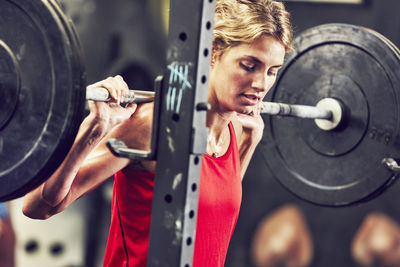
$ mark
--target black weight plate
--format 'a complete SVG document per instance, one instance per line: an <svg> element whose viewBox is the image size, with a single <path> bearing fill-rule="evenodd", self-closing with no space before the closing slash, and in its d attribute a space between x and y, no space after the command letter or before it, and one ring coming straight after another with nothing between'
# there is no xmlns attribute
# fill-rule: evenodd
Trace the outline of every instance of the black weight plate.
<svg viewBox="0 0 400 267"><path fill-rule="evenodd" d="M379 33L371 29L367 28L364 28L369 31L373 34L375 35L388 45L388 46L392 48L392 49L399 59L400 61L400 49L390 40L386 37Z"/></svg>
<svg viewBox="0 0 400 267"><path fill-rule="evenodd" d="M18 102L18 98L20 90L20 82L19 69L17 60L7 44L0 40L0 98L4 104L0 106L0 130L5 125L12 116L14 112Z"/></svg>
<svg viewBox="0 0 400 267"><path fill-rule="evenodd" d="M294 41L295 51L288 55L274 87L267 95L269 101L315 106L321 99L329 97L337 99L344 107L344 120L337 129L330 131L320 130L313 120L272 116L264 116L266 126L261 146L265 161L279 181L294 194L308 201L321 205L336 206L349 205L370 199L376 196L395 180L395 176L382 163L382 159L387 157L400 158L399 137L399 117L400 61L394 49L375 34L361 27L343 24L328 24L313 28L299 35Z"/></svg>
<svg viewBox="0 0 400 267"><path fill-rule="evenodd" d="M31 0L5 0L0 2L0 39L10 48L10 57L16 59L14 76L19 76L20 82L18 100L12 115L2 127L0 131L0 201L10 200L21 196L41 183L53 172L64 158L74 139L80 123L85 101L85 90L76 86L77 75L73 69L78 64L74 58L75 54L75 47L71 45L65 25L45 1Z"/></svg>

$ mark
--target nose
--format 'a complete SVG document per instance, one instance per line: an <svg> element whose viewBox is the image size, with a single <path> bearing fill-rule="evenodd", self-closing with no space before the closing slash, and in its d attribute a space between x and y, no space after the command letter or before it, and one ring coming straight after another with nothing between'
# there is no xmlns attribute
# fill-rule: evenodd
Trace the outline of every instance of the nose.
<svg viewBox="0 0 400 267"><path fill-rule="evenodd" d="M268 91L268 76L267 74L263 72L258 72L260 73L255 74L253 78L252 85L252 87L258 91L263 92Z"/></svg>

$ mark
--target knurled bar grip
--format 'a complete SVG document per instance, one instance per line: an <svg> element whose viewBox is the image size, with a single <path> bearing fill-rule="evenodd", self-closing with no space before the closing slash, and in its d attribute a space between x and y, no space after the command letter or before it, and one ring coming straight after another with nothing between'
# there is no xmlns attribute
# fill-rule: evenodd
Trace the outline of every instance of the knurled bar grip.
<svg viewBox="0 0 400 267"><path fill-rule="evenodd" d="M155 93L151 91L131 90L130 89L124 97L124 103L139 103L137 104L148 102L153 102ZM87 100L108 102L112 101L112 99L107 89L100 87L89 87L87 88L86 89L86 98Z"/></svg>
<svg viewBox="0 0 400 267"><path fill-rule="evenodd" d="M264 106L263 110L260 112L263 114L289 116L301 118L316 119L323 119L330 120L332 117L332 111L330 110L318 108L313 106L301 105L294 105L281 103L267 102L263 102Z"/></svg>

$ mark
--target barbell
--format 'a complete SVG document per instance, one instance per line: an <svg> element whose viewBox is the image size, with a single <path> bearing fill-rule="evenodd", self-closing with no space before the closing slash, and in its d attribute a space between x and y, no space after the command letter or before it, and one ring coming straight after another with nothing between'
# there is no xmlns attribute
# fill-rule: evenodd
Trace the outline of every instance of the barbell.
<svg viewBox="0 0 400 267"><path fill-rule="evenodd" d="M395 180L399 168L396 160L399 156L399 88L400 82L399 51L388 39L369 29L346 24L328 24L313 28L299 35L294 41L295 51L289 54L273 88L264 103L263 117L266 125L260 146L263 156L273 175L287 188L302 199L323 205L348 205L365 200L377 195ZM86 100L109 101L110 97L104 88L85 88L86 74L78 39L71 22L55 1L9 0L0 2L0 97L6 105L0 106L0 202L22 196L45 180L61 163L71 146L81 121ZM132 90L125 98L130 102L142 103L154 100L154 92Z"/></svg>

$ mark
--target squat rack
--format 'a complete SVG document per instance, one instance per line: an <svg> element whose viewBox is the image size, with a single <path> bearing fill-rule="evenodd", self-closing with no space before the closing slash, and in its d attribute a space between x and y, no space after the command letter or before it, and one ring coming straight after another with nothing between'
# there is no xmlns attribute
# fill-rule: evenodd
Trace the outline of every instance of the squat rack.
<svg viewBox="0 0 400 267"><path fill-rule="evenodd" d="M201 157L206 151L206 146L208 131L206 127L206 112L209 106L207 102L208 88L208 77L211 60L213 27L215 8L215 0L170 0L170 16L166 55L166 67L163 77L156 81L156 92L152 139L152 149L150 153L127 148L117 140L108 141L110 147L117 155L133 158L157 160L150 229L150 239L147 266L152 267L188 267L192 266L194 248L201 163Z"/></svg>

